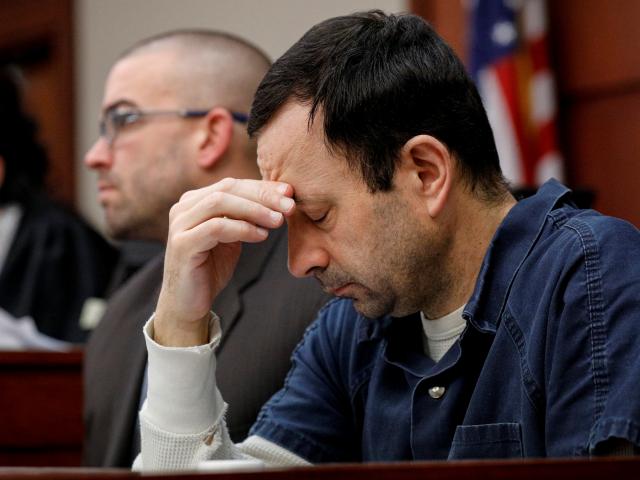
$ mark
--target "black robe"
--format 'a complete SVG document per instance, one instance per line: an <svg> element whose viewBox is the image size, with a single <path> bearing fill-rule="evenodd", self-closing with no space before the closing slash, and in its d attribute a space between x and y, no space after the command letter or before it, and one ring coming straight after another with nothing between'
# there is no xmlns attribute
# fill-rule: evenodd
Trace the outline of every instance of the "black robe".
<svg viewBox="0 0 640 480"><path fill-rule="evenodd" d="M16 317L29 316L33 318L40 332L56 338L73 342L83 342L88 334L79 325L79 318L85 300L90 297L103 298L118 258L117 250L77 216L43 197L39 197L23 208L23 214L0 275L0 307Z"/></svg>

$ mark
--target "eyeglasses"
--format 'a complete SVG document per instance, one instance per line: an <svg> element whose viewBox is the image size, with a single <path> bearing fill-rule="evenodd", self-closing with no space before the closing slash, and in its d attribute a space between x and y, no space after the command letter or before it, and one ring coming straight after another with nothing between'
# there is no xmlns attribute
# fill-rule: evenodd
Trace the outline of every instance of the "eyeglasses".
<svg viewBox="0 0 640 480"><path fill-rule="evenodd" d="M104 138L111 147L120 131L127 126L134 124L148 117L172 116L178 116L184 118L196 118L206 116L210 110L191 110L187 109L181 110L115 110L107 110L99 122L99 130L100 136ZM248 115L243 113L229 111L234 121L241 123L247 123L248 119Z"/></svg>

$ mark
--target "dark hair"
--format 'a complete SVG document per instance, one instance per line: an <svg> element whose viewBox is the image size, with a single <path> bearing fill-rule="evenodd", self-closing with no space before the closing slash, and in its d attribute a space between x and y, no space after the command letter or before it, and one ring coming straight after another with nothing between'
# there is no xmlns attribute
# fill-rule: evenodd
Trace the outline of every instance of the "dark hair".
<svg viewBox="0 0 640 480"><path fill-rule="evenodd" d="M464 177L474 191L478 185L489 200L503 194L506 187L500 168L492 131L478 93L460 61L449 47L423 19L414 15L389 15L377 10L329 19L313 27L279 59L273 65L260 84L253 103L248 129L252 135L260 131L284 103L290 99L310 106L309 126L320 108L324 117L324 134L328 147L344 154L351 167L359 170L371 192L391 189L399 151L411 137L426 133L440 140L456 157Z"/></svg>
<svg viewBox="0 0 640 480"><path fill-rule="evenodd" d="M36 140L37 128L35 122L27 115L23 109L16 71L8 67L1 67L0 72L0 156L4 159L5 169L5 177L0 187L0 205L12 202L25 203L35 195L44 189L44 180L47 172L48 162L45 150L41 144Z"/></svg>

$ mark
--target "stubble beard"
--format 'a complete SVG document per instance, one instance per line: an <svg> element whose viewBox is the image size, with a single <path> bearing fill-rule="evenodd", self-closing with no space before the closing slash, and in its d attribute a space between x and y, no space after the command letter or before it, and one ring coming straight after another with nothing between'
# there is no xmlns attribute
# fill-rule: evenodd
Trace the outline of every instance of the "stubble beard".
<svg viewBox="0 0 640 480"><path fill-rule="evenodd" d="M372 319L390 315L397 317L406 316L442 303L449 294L452 282L447 266L452 243L449 235L443 231L425 231L424 227L409 213L405 204L397 200L379 205L375 211L379 234L368 250L360 256L359 266L363 274L348 273L331 266L325 270L315 274L316 279L322 284L326 291L350 284L348 298L352 299L354 307L363 316Z"/></svg>
<svg viewBox="0 0 640 480"><path fill-rule="evenodd" d="M106 226L107 234L112 238L119 241L136 240L139 236L140 230L137 226L140 222L133 221L129 212L112 212L111 215L108 211L106 214Z"/></svg>
<svg viewBox="0 0 640 480"><path fill-rule="evenodd" d="M106 209L107 230L112 237L117 240L139 240L163 242L167 241L169 212L171 207L190 186L182 177L178 178L174 172L169 172L166 179L155 176L152 181L158 185L152 185L148 178L133 178L133 182L129 182L129 193L127 194L121 191L121 202L111 208L111 215ZM161 168L165 164L175 164L179 161L181 153L180 145L171 145L171 149L149 163L155 169ZM144 172L136 172L136 175L144 175ZM159 192L156 188L160 188Z"/></svg>
<svg viewBox="0 0 640 480"><path fill-rule="evenodd" d="M446 231L438 229L428 230L416 219L403 202L393 202L380 209L378 213L382 225L391 226L384 230L373 250L371 263L376 272L371 277L380 281L370 283L363 298L354 303L359 312L370 318L378 317L389 314L395 317L403 317L440 304L449 294L451 282L448 266L452 242Z"/></svg>
<svg viewBox="0 0 640 480"><path fill-rule="evenodd" d="M163 208L159 205L144 204L138 200L127 200L116 206L105 207L106 232L112 238L119 241L139 240L152 241L166 241L166 233L157 219L164 218L168 219L169 207Z"/></svg>

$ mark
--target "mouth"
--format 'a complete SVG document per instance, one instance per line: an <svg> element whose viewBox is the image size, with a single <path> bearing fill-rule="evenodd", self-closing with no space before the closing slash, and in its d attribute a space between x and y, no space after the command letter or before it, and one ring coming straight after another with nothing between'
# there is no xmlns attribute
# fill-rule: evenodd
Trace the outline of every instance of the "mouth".
<svg viewBox="0 0 640 480"><path fill-rule="evenodd" d="M334 296L341 297L345 297L350 296L347 293L349 289L353 284L351 283L347 283L337 288L326 288L327 292Z"/></svg>
<svg viewBox="0 0 640 480"><path fill-rule="evenodd" d="M115 188L113 184L105 181L98 181L97 184L98 191L108 190L111 189Z"/></svg>
<svg viewBox="0 0 640 480"><path fill-rule="evenodd" d="M103 182L99 182L97 186L98 188L98 200L103 203L117 190L115 186L111 184Z"/></svg>

